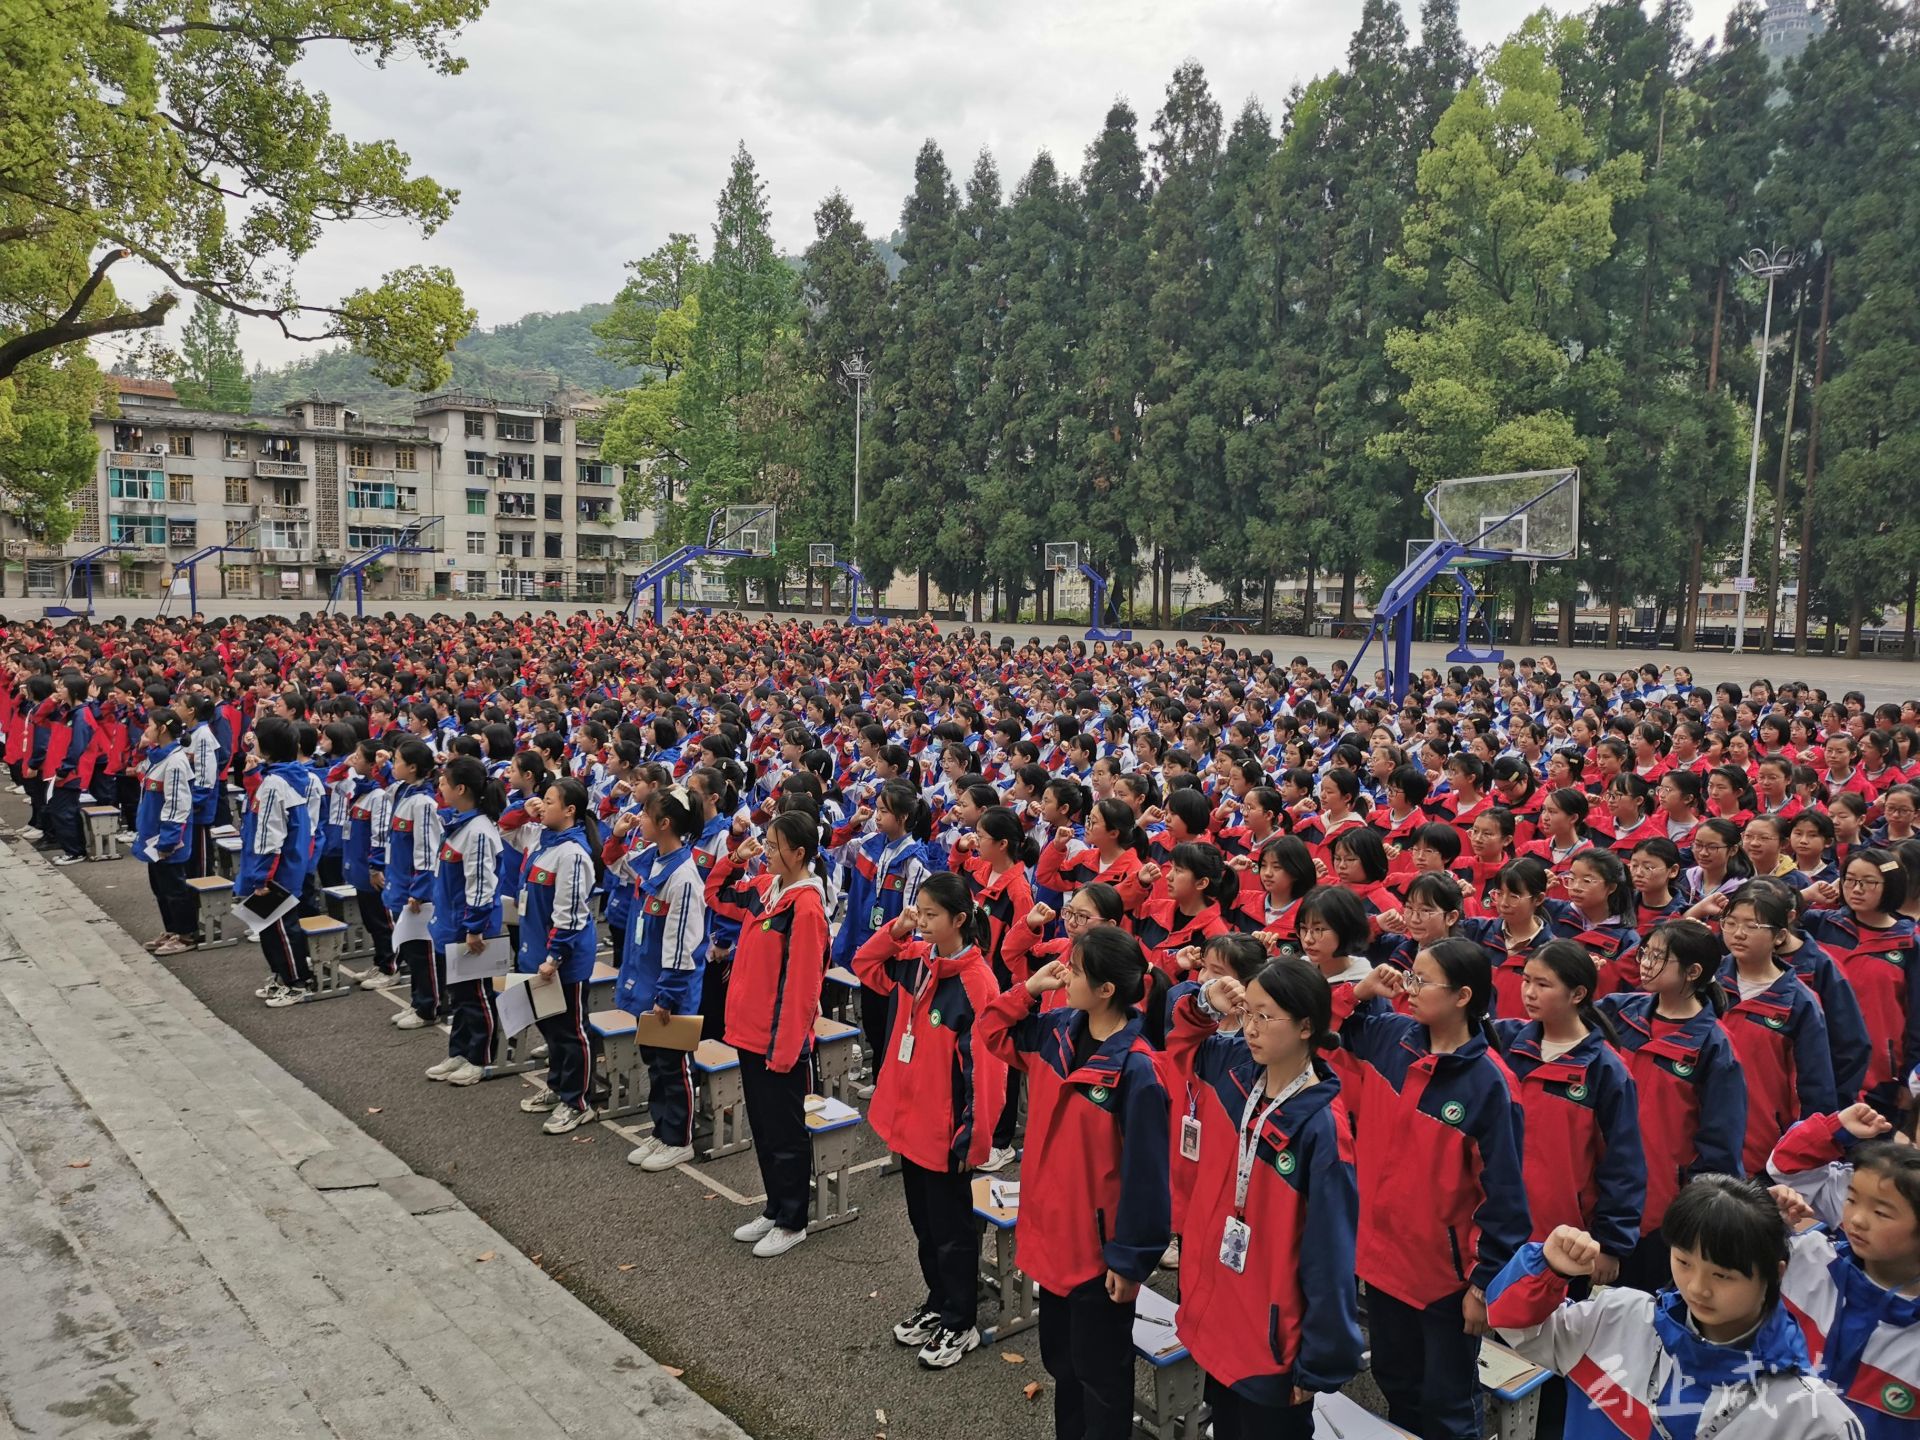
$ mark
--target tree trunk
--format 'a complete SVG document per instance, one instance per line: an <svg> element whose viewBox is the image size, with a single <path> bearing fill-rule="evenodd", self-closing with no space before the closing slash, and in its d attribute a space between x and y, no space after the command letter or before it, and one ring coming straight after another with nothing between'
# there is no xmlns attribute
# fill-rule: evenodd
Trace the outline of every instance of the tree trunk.
<svg viewBox="0 0 1920 1440"><path fill-rule="evenodd" d="M1613 567L1613 573L1608 596L1607 649L1619 649L1621 601L1619 568L1617 564Z"/></svg>
<svg viewBox="0 0 1920 1440"><path fill-rule="evenodd" d="M1726 280L1726 270L1722 268L1717 276L1714 296L1712 328L1706 389L1709 396L1717 390L1723 320L1723 310Z"/></svg>
<svg viewBox="0 0 1920 1440"><path fill-rule="evenodd" d="M1806 652L1812 573L1811 554L1821 390L1824 378L1833 281L1833 254L1828 249L1823 261L1821 313L1817 334L1815 364L1810 402L1809 431L1804 475L1798 585L1795 626L1795 653L1803 656Z"/></svg>
<svg viewBox="0 0 1920 1440"><path fill-rule="evenodd" d="M1683 609L1678 625L1675 646L1677 651L1690 652L1696 648L1699 599L1703 570L1703 536L1697 528L1691 542L1688 566L1683 592Z"/></svg>
<svg viewBox="0 0 1920 1440"><path fill-rule="evenodd" d="M971 593L971 602L969 616L970 623L978 625L981 617L982 591L980 586L976 584Z"/></svg>
<svg viewBox="0 0 1920 1440"><path fill-rule="evenodd" d="M1576 620L1576 597L1570 595L1561 599L1557 643L1561 647L1569 646L1572 642Z"/></svg>
<svg viewBox="0 0 1920 1440"><path fill-rule="evenodd" d="M1265 578L1262 585L1261 629L1263 633L1272 633L1273 613L1276 584L1276 578L1270 573Z"/></svg>
<svg viewBox="0 0 1920 1440"><path fill-rule="evenodd" d="M1671 596L1663 596L1658 603L1652 629L1651 642L1652 646L1657 648L1665 631L1668 613L1671 605Z"/></svg>
<svg viewBox="0 0 1920 1440"><path fill-rule="evenodd" d="M1797 392L1797 376L1805 306L1797 305L1786 398L1786 412L1774 492L1774 515L1768 573L1767 628L1760 645L1761 653L1774 653L1778 621L1780 578L1785 529L1786 488L1791 456L1791 441Z"/></svg>
<svg viewBox="0 0 1920 1440"><path fill-rule="evenodd" d="M1163 628L1172 626L1175 606L1174 593L1175 561L1171 551L1166 551L1162 556L1165 617Z"/></svg>
<svg viewBox="0 0 1920 1440"><path fill-rule="evenodd" d="M1529 567L1521 566L1516 580L1515 591L1513 631L1513 643L1518 646L1526 646L1532 644L1532 633L1534 602L1534 586Z"/></svg>
<svg viewBox="0 0 1920 1440"><path fill-rule="evenodd" d="M1317 557L1310 549L1307 559L1302 596L1302 635L1311 635L1315 619L1315 595L1317 576Z"/></svg>
<svg viewBox="0 0 1920 1440"><path fill-rule="evenodd" d="M918 607L919 613L924 614L930 610L930 574L926 568L921 568L918 573Z"/></svg>
<svg viewBox="0 0 1920 1440"><path fill-rule="evenodd" d="M1355 594L1358 566L1357 561L1349 560L1342 570L1339 618L1344 622L1352 622L1355 618Z"/></svg>
<svg viewBox="0 0 1920 1440"><path fill-rule="evenodd" d="M1914 660L1916 653L1916 602L1920 600L1920 571L1910 569L1908 577L1902 652L1902 658L1909 661Z"/></svg>
<svg viewBox="0 0 1920 1440"><path fill-rule="evenodd" d="M1864 623L1864 596L1857 588L1850 599L1846 654L1849 659L1858 659L1861 652L1862 631Z"/></svg>

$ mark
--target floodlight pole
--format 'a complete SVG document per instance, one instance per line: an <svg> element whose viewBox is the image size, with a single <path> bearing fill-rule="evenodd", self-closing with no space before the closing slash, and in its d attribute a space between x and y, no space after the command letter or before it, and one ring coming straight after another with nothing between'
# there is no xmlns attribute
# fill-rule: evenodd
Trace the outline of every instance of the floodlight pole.
<svg viewBox="0 0 1920 1440"><path fill-rule="evenodd" d="M1738 262L1752 277L1765 279L1767 287L1763 323L1763 335L1759 355L1757 387L1751 439L1749 475L1747 485L1740 574L1736 584L1736 620L1732 648L1734 654L1743 654L1749 593L1752 585L1750 564L1760 440L1766 382L1767 357L1770 344L1770 322L1775 279L1793 270L1799 259L1790 248L1784 247L1771 253L1756 246Z"/></svg>
<svg viewBox="0 0 1920 1440"><path fill-rule="evenodd" d="M857 534L861 495L862 398L864 385L871 379L871 372L862 355L857 353L842 362L843 373L854 386L856 403L855 424L855 450L853 472L852 529ZM854 550L853 538L850 534L849 550Z"/></svg>

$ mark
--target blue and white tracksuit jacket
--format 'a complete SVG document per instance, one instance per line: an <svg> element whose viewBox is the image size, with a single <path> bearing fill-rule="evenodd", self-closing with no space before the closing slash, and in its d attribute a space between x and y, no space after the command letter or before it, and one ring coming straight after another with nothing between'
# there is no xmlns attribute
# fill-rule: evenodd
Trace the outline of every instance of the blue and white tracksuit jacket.
<svg viewBox="0 0 1920 1440"><path fill-rule="evenodd" d="M698 1013L701 1006L706 913L703 880L691 846L684 845L664 858L652 846L628 861L639 883L615 992L615 1007L636 1016L659 1006L677 1015Z"/></svg>
<svg viewBox="0 0 1920 1440"><path fill-rule="evenodd" d="M546 960L553 960L563 983L585 983L591 976L597 942L597 931L591 902L596 880L594 863L583 829L576 827L561 831L543 831L537 845L524 858L519 891L520 941L515 968L524 973L535 972Z"/></svg>

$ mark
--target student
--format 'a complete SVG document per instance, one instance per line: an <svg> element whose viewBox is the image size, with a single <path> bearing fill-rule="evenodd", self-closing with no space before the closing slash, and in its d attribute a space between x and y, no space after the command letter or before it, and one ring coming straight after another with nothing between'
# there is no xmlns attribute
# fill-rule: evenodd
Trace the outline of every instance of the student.
<svg viewBox="0 0 1920 1440"><path fill-rule="evenodd" d="M1907 1112L1898 1131L1874 1107L1860 1102L1838 1113L1803 1120L1786 1134L1769 1159L1770 1177L1797 1191L1819 1225L1795 1235L1782 1296L1799 1324L1811 1357L1853 1411L1870 1440L1913 1435L1915 1398L1920 1395L1920 1150L1912 1142L1913 1111Z"/></svg>
<svg viewBox="0 0 1920 1440"><path fill-rule="evenodd" d="M749 1127L767 1199L761 1215L733 1230L734 1240L752 1244L757 1258L776 1258L804 1240L811 1196L812 1148L805 1121L816 1020L830 942L818 853L819 827L809 815L790 811L772 817L765 842L749 836L720 857L708 874L704 892L710 914L740 921L741 928L727 1000L725 1041L738 1052ZM765 854L767 872L749 878L744 869Z"/></svg>
<svg viewBox="0 0 1920 1440"><path fill-rule="evenodd" d="M1868 1029L1871 1050L1862 1092L1845 1100L1864 1099L1891 1116L1900 1084L1920 1059L1920 1000L1914 989L1920 982L1920 949L1916 948L1915 925L1899 913L1907 901L1905 874L1898 860L1887 850L1865 848L1849 856L1841 880L1839 908L1811 910L1804 919L1805 935L1832 955L1857 998Z"/></svg>
<svg viewBox="0 0 1920 1440"><path fill-rule="evenodd" d="M699 1014L703 997L704 882L688 842L697 832L696 808L682 785L656 789L640 814L639 830L646 848L632 864L636 882L631 925L615 985L616 1007L637 1017L650 1012L657 1018ZM650 1173L667 1171L694 1158L690 1052L655 1046L639 1047L648 1072L648 1110L654 1129L626 1158Z"/></svg>
<svg viewBox="0 0 1920 1440"><path fill-rule="evenodd" d="M1589 802L1585 794L1575 788L1562 787L1552 790L1541 804L1537 837L1531 845L1522 847L1521 854L1537 858L1546 866L1551 876L1564 878L1573 859L1594 846L1586 830Z"/></svg>
<svg viewBox="0 0 1920 1440"><path fill-rule="evenodd" d="M1615 1286L1579 1302L1567 1297L1570 1282L1591 1276L1603 1252L1599 1241L1573 1226L1558 1227L1543 1243L1528 1244L1503 1268L1489 1295L1489 1317L1504 1342L1537 1365L1568 1378L1568 1435L1584 1440L1623 1435L1712 1437L1722 1440L1860 1440L1860 1428L1839 1398L1818 1379L1794 1319L1779 1300L1790 1253L1786 1228L1761 1184L1728 1176L1704 1175L1686 1186L1667 1213L1673 1287L1658 1294Z"/></svg>
<svg viewBox="0 0 1920 1440"><path fill-rule="evenodd" d="M362 989L377 990L392 987L399 979L392 938L392 918L381 899L389 833L391 797L380 773L384 763L379 742L370 739L358 742L348 754L349 788L341 852L343 882L355 887L357 908L373 949L374 966L361 982Z"/></svg>
<svg viewBox="0 0 1920 1440"><path fill-rule="evenodd" d="M591 1065L583 1012L584 993L593 970L598 935L591 901L600 877L598 858L601 845L585 785L566 776L550 782L538 807L539 819L531 827L539 838L521 861L517 878L519 923L515 970L561 984L564 1008L537 1021L547 1047L548 1069L542 1090L520 1102L523 1113L548 1115L542 1133L563 1135L597 1118L590 1099Z"/></svg>
<svg viewBox="0 0 1920 1440"><path fill-rule="evenodd" d="M1258 888L1250 893L1243 880L1233 913L1228 918L1237 928L1249 928L1272 954L1294 939L1298 904L1318 883L1310 850L1297 837L1284 835L1271 838L1256 854L1253 872Z"/></svg>
<svg viewBox="0 0 1920 1440"><path fill-rule="evenodd" d="M1715 895L1730 895L1751 877L1751 867L1740 847L1740 828L1730 820L1715 818L1703 821L1695 830L1691 850L1694 863L1683 871L1678 893L1691 905Z"/></svg>
<svg viewBox="0 0 1920 1440"><path fill-rule="evenodd" d="M297 897L304 886L313 847L305 768L299 764L293 725L277 716L262 718L253 731L261 763L261 778L243 819L240 857L233 889L238 896L266 896L274 885ZM314 988L304 933L298 924L298 907L262 930L259 939L274 978L257 995L274 1009L300 1003Z"/></svg>
<svg viewBox="0 0 1920 1440"><path fill-rule="evenodd" d="M1598 1237L1604 1250L1593 1275L1597 1284L1611 1284L1639 1241L1647 1182L1634 1084L1617 1051L1618 1034L1592 1002L1598 974L1590 954L1576 942L1555 939L1527 960L1521 989L1525 1017L1492 1022L1502 1056L1516 1080L1524 1118L1523 1173L1534 1239L1542 1239L1560 1224L1576 1224Z"/></svg>
<svg viewBox="0 0 1920 1440"><path fill-rule="evenodd" d="M137 839L132 855L147 864L149 880L164 931L159 938L145 946L158 957L187 952L197 946L195 906L185 882L185 868L190 854L193 807L191 758L179 743L184 724L175 712L158 706L151 713L141 738L147 754L135 827Z"/></svg>
<svg viewBox="0 0 1920 1440"><path fill-rule="evenodd" d="M1177 954L1182 949L1229 931L1221 909L1238 895L1238 876L1226 869L1223 855L1210 844L1187 841L1174 846L1167 865L1165 899L1145 899L1135 907L1133 928L1148 956L1167 983L1178 977ZM1149 1035L1164 1034L1164 1014L1159 1012L1166 985L1156 982L1150 1012ZM1140 872L1143 880L1158 869L1150 864Z"/></svg>
<svg viewBox="0 0 1920 1440"><path fill-rule="evenodd" d="M1066 961L1080 935L1093 925L1122 925L1126 912L1118 891L1105 883L1095 881L1079 888L1057 914L1045 903L1036 903L1024 922L1030 942L1023 959L1028 978L1053 960ZM1065 990L1053 990L1043 994L1040 1009L1044 1011L1062 1007L1067 1003ZM1062 933L1059 937L1043 940L1038 937L1058 919Z"/></svg>
<svg viewBox="0 0 1920 1440"><path fill-rule="evenodd" d="M1344 1021L1354 1008L1354 986L1372 972L1373 965L1364 955L1371 933L1368 917L1359 899L1344 888L1323 886L1315 889L1301 904L1298 914L1297 934L1301 955L1330 984L1335 1024ZM1346 1101L1342 1108L1358 1122L1362 1073L1356 1059L1348 1052L1340 1051L1325 1058L1330 1069L1339 1078Z"/></svg>
<svg viewBox="0 0 1920 1440"><path fill-rule="evenodd" d="M1576 940L1592 953L1599 971L1600 995L1632 987L1637 977L1637 965L1631 955L1641 939L1633 923L1634 892L1626 864L1617 852L1596 849L1577 856L1570 862L1566 883L1569 904L1553 921L1557 936Z"/></svg>
<svg viewBox="0 0 1920 1440"><path fill-rule="evenodd" d="M1323 978L1297 960L1268 962L1251 980L1214 976L1176 1002L1167 1058L1191 1099L1179 1150L1196 1172L1184 1229L1191 1238L1179 1304L1190 1353L1206 1375L1205 1390L1216 1440L1312 1440L1313 1396L1340 1389L1362 1366L1362 1344L1353 1279L1359 1204L1351 1136L1338 1081L1318 1053L1336 1045L1330 990ZM1221 1033L1230 1017L1240 1023L1240 1034Z"/></svg>
<svg viewBox="0 0 1920 1440"><path fill-rule="evenodd" d="M1544 916L1549 878L1544 865L1537 859L1524 857L1508 862L1495 877L1491 896L1498 918L1467 917L1459 925L1461 935L1484 948L1491 968L1492 991L1482 998L1489 1013L1513 1018L1524 1013L1522 990L1525 967L1530 957L1556 936Z"/></svg>
<svg viewBox="0 0 1920 1440"><path fill-rule="evenodd" d="M868 1119L890 1150L899 1156L910 1225L914 1230L927 1299L893 1330L898 1343L919 1349L919 1364L928 1369L948 1369L981 1343L977 1322L978 1259L983 1223L973 1211L970 1171L987 1159L1005 1094L1006 1061L982 1049L975 1027L1000 990L977 941L977 919L965 884L956 874L940 873L923 882L914 906L871 937L853 957L854 970L867 987L893 1000L888 1065L880 1071Z"/></svg>
<svg viewBox="0 0 1920 1440"><path fill-rule="evenodd" d="M1659 1227L1679 1188L1701 1173L1743 1174L1741 1155L1746 1128L1745 1077L1719 1017L1728 1004L1716 978L1721 952L1718 940L1704 925L1692 920L1670 920L1658 925L1636 953L1642 987L1636 992L1618 992L1599 1001L1600 1012L1612 1020L1634 1087L1647 1178L1638 1245L1619 1265L1618 1282L1652 1292L1666 1287L1670 1277L1668 1247Z"/></svg>
<svg viewBox="0 0 1920 1440"><path fill-rule="evenodd" d="M1683 861L1680 849L1671 841L1661 836L1639 842L1634 848L1628 862L1629 877L1635 891L1634 929L1643 938L1664 920L1685 910L1688 903L1679 891Z"/></svg>
<svg viewBox="0 0 1920 1440"><path fill-rule="evenodd" d="M930 842L932 818L927 803L904 782L889 782L882 786L874 807L874 832L856 845L848 872L845 918L834 938L832 964L849 968L857 948L911 905L924 878L946 866L941 850ZM861 997L861 1023L876 1075L887 1064L886 1039L890 1024L890 1007L883 994L863 986Z"/></svg>
<svg viewBox="0 0 1920 1440"><path fill-rule="evenodd" d="M423 909L430 911L442 824L434 780L435 758L425 742L412 736L400 742L390 759L394 782L390 790L389 831L385 855L383 900L398 929L402 911L417 917ZM437 1019L442 1004L443 978L431 938L425 935L398 943L397 958L409 974L411 1007L397 1013L393 1022L400 1030L421 1029Z"/></svg>
<svg viewBox="0 0 1920 1440"><path fill-rule="evenodd" d="M434 946L442 956L440 975L457 946L476 956L506 933L498 878L501 842L495 822L504 807L504 789L487 775L485 763L471 755L456 755L440 767L438 782L442 827L432 882L433 907L428 929ZM445 983L444 990L451 1010L448 1057L426 1071L427 1078L463 1087L479 1083L494 1060L498 1046L496 1005L491 977Z"/></svg>
<svg viewBox="0 0 1920 1440"><path fill-rule="evenodd" d="M1383 965L1353 990L1357 1008L1342 1027L1342 1041L1363 1065L1361 1105L1368 1118L1359 1133L1356 1163L1361 1199L1355 1273L1368 1287L1368 1315L1375 1378L1387 1400L1390 1422L1429 1440L1477 1440L1482 1431L1477 1356L1487 1325L1485 1290L1531 1231L1521 1161L1523 1119L1511 1076L1493 1048L1485 1018L1493 981L1487 953L1471 941L1447 939L1419 951L1410 972ZM1379 1003L1404 994L1409 1010L1404 1016Z"/></svg>
<svg viewBox="0 0 1920 1440"><path fill-rule="evenodd" d="M1069 962L1053 961L991 1004L979 1021L981 1042L1011 1067L1025 1071L1029 1088L1029 1119L1017 1243L1017 1264L1039 1285L1039 1328L1043 1363L1054 1380L1055 1433L1060 1439L1126 1440L1132 1433L1134 1367L1131 1334L1138 1291L1170 1241L1169 1101L1133 1008L1145 994L1148 963L1136 939L1114 925L1096 925L1076 940ZM1039 996L1062 989L1069 999L1064 1009L1032 1014Z"/></svg>
<svg viewBox="0 0 1920 1440"><path fill-rule="evenodd" d="M1835 1110L1835 1088L1825 1020L1820 1005L1784 956L1784 939L1792 918L1791 903L1764 882L1752 882L1733 896L1722 921L1721 934L1729 955L1718 977L1732 1005L1722 1021L1741 1064L1748 1096L1747 1125L1742 1148L1742 1165L1748 1175L1762 1174L1768 1154L1785 1131L1799 1119Z"/></svg>
<svg viewBox="0 0 1920 1440"><path fill-rule="evenodd" d="M962 838L956 849L957 869L967 887L978 918L979 942L1000 991L1023 983L1030 972L1026 955L1036 938L1024 922L1035 902L1026 878L1026 867L1039 851L1009 808L996 805L980 812L973 835ZM1018 1074L1009 1074L1001 1112L994 1125L992 1149L978 1168L992 1174L1012 1162L1021 1100Z"/></svg>

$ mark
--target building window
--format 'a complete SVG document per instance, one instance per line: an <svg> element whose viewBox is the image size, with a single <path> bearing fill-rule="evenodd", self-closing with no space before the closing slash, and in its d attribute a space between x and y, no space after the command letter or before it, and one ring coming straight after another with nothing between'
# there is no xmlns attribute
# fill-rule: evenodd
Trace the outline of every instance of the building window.
<svg viewBox="0 0 1920 1440"><path fill-rule="evenodd" d="M546 520L557 522L563 518L563 496L557 495L546 495L544 499L543 513Z"/></svg>
<svg viewBox="0 0 1920 1440"><path fill-rule="evenodd" d="M348 549L358 551L372 550L396 541L399 532L391 528L383 527L349 526L348 531Z"/></svg>
<svg viewBox="0 0 1920 1440"><path fill-rule="evenodd" d="M544 558L551 559L564 559L563 538L560 534L546 534L543 538L543 550Z"/></svg>
<svg viewBox="0 0 1920 1440"><path fill-rule="evenodd" d="M226 585L229 592L249 593L253 590L255 582L253 566L245 565L234 565L225 567Z"/></svg>
<svg viewBox="0 0 1920 1440"><path fill-rule="evenodd" d="M395 486L398 508L405 511L418 512L418 486Z"/></svg>
<svg viewBox="0 0 1920 1440"><path fill-rule="evenodd" d="M190 520L171 520L168 527L168 542L170 546L181 548L194 548L197 544L197 522Z"/></svg>
<svg viewBox="0 0 1920 1440"><path fill-rule="evenodd" d="M167 537L167 522L164 516L141 516L109 515L109 540L113 542L152 545L164 545Z"/></svg>
<svg viewBox="0 0 1920 1440"><path fill-rule="evenodd" d="M179 503L190 503L193 499L193 477L189 475L169 475L167 479L168 497L169 501Z"/></svg>
<svg viewBox="0 0 1920 1440"><path fill-rule="evenodd" d="M531 443L534 439L534 422L528 418L501 416L496 420L496 439L516 442Z"/></svg>
<svg viewBox="0 0 1920 1440"><path fill-rule="evenodd" d="M515 537L509 534L502 534L497 537L496 551L499 555L510 557L516 553L516 546Z"/></svg>
<svg viewBox="0 0 1920 1440"><path fill-rule="evenodd" d="M168 453L175 456L193 457L193 435L187 432L174 432L169 434Z"/></svg>
<svg viewBox="0 0 1920 1440"><path fill-rule="evenodd" d="M498 497L498 514L504 517L533 518L536 513L533 494L521 492L502 492Z"/></svg>
<svg viewBox="0 0 1920 1440"><path fill-rule="evenodd" d="M488 471L488 456L483 452L465 451L466 474L471 477L485 477Z"/></svg>
<svg viewBox="0 0 1920 1440"><path fill-rule="evenodd" d="M549 570L544 573L544 585L550 589L557 590L563 587L565 583L564 573L560 571Z"/></svg>
<svg viewBox="0 0 1920 1440"><path fill-rule="evenodd" d="M395 447L394 469L404 471L414 471L417 467L415 446L408 444L402 444Z"/></svg>
<svg viewBox="0 0 1920 1440"><path fill-rule="evenodd" d="M374 464L374 453L372 445L362 444L351 444L349 448L348 462L350 467L371 468Z"/></svg>
<svg viewBox="0 0 1920 1440"><path fill-rule="evenodd" d="M562 457L556 454L548 454L543 457L543 481L557 483L563 481L563 464Z"/></svg>
<svg viewBox="0 0 1920 1440"><path fill-rule="evenodd" d="M393 510L396 506L396 496L395 485L370 481L349 481L347 503L350 508Z"/></svg>
<svg viewBox="0 0 1920 1440"><path fill-rule="evenodd" d="M486 515L486 492L469 490L466 494L466 511L468 515L482 516Z"/></svg>
<svg viewBox="0 0 1920 1440"><path fill-rule="evenodd" d="M309 406L310 422L314 428L339 428L339 408L337 404L315 403Z"/></svg>
<svg viewBox="0 0 1920 1440"><path fill-rule="evenodd" d="M582 460L577 463L577 477L580 484L605 484L611 482L610 467L602 463Z"/></svg>
<svg viewBox="0 0 1920 1440"><path fill-rule="evenodd" d="M550 445L559 445L563 443L562 421L558 418L545 418L543 425L543 442Z"/></svg>
<svg viewBox="0 0 1920 1440"><path fill-rule="evenodd" d="M225 457L229 459L246 459L248 454L248 446L246 436L228 435L225 438Z"/></svg>
<svg viewBox="0 0 1920 1440"><path fill-rule="evenodd" d="M136 500L163 500L167 498L167 478L159 471L130 470L109 467L109 499Z"/></svg>
<svg viewBox="0 0 1920 1440"><path fill-rule="evenodd" d="M464 414L464 435L468 438L486 438L485 413L475 413L469 412Z"/></svg>
<svg viewBox="0 0 1920 1440"><path fill-rule="evenodd" d="M249 487L247 478L243 476L227 476L224 482L224 494L225 504L245 504L249 502Z"/></svg>
<svg viewBox="0 0 1920 1440"><path fill-rule="evenodd" d="M238 543L245 534L249 527L249 522L242 520L234 520L230 519L225 522L225 543L230 545Z"/></svg>
<svg viewBox="0 0 1920 1440"><path fill-rule="evenodd" d="M466 532L466 554L476 556L482 556L486 554L486 534L482 532Z"/></svg>

